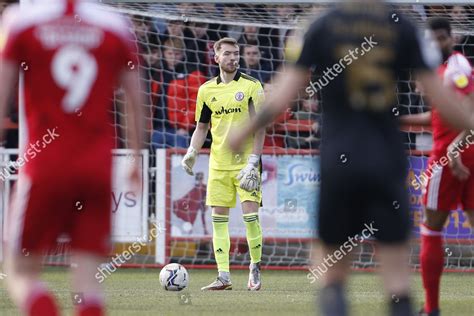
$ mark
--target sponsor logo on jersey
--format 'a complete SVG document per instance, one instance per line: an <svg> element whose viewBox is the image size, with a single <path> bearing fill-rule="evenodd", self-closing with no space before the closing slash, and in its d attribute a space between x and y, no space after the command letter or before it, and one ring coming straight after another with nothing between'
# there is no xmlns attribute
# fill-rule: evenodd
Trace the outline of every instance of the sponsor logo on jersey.
<svg viewBox="0 0 474 316"><path fill-rule="evenodd" d="M222 249L220 248L216 250L216 253L223 254L224 253Z"/></svg>
<svg viewBox="0 0 474 316"><path fill-rule="evenodd" d="M218 111L215 112L216 115L227 114L235 113L240 112L242 112L240 108L235 108L225 109L222 105L222 108Z"/></svg>

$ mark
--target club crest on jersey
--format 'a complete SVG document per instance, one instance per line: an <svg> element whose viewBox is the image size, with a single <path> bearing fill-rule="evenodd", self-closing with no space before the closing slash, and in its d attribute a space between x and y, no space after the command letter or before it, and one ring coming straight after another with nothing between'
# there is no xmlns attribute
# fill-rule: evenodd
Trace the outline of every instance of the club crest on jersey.
<svg viewBox="0 0 474 316"><path fill-rule="evenodd" d="M239 93L238 91L235 95L235 99L238 101L242 101L244 98L244 93L239 91Z"/></svg>

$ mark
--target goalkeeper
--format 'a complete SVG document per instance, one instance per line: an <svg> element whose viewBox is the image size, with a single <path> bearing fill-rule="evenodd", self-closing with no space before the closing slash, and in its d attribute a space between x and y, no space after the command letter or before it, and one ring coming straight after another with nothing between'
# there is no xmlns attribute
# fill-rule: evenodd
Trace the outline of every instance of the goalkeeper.
<svg viewBox="0 0 474 316"><path fill-rule="evenodd" d="M201 290L232 290L229 267L229 259L230 241L228 224L229 220L229 209L236 206L236 192L241 202L251 260L248 286L248 290L259 290L261 286L260 267L262 252L262 233L258 212L262 197L261 190L261 156L265 134L263 129L246 139L242 152L238 154L233 153L228 146L228 141L231 131L244 125L258 111L263 99L263 89L261 83L256 79L238 71L239 47L236 41L231 38L222 38L214 44L215 60L221 70L219 75L200 86L198 93L195 116L197 123L196 129L193 133L190 146L182 161L182 166L188 174L193 175L192 169L198 154L206 138L209 128L211 128L212 142L210 157L206 204L212 207L213 243L214 253L218 269L218 276L216 280Z"/></svg>

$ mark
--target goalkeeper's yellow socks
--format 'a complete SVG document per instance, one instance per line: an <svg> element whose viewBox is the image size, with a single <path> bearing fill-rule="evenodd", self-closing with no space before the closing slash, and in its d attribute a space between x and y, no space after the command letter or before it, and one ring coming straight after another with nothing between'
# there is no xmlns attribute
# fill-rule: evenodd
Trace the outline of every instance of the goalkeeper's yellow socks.
<svg viewBox="0 0 474 316"><path fill-rule="evenodd" d="M262 232L261 227L258 216L258 213L250 213L248 214L244 214L243 217L246 228L246 233L249 250L250 251L251 263L258 263L261 261L262 253Z"/></svg>
<svg viewBox="0 0 474 316"><path fill-rule="evenodd" d="M222 215L212 214L213 236L213 245L215 258L219 272L225 272L229 273L229 260L230 240L228 224L229 220L229 215Z"/></svg>

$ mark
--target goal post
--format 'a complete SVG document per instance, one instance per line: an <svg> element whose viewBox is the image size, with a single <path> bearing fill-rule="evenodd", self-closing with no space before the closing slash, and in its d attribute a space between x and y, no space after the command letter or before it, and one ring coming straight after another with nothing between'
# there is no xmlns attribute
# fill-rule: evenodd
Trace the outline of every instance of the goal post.
<svg viewBox="0 0 474 316"><path fill-rule="evenodd" d="M240 70L260 79L269 94L273 88L271 79L285 60L285 45L294 32L302 29L315 17L333 4L329 1L260 1L251 3L243 1L211 1L199 4L189 1L166 3L158 1L104 1L108 9L127 15L132 19L136 42L143 55L141 68L146 74L149 85L146 89L150 94L155 113L150 145L155 154L155 203L156 218L166 222L166 234L156 246L156 254L161 253L159 263L163 260L203 266L213 264L209 209L204 204L203 189L206 183L208 154L201 154L196 166L198 177L189 177L178 167L194 124L187 117L190 111L192 118L194 98L189 92L194 88L187 79L198 71L208 79L217 74L217 68L213 60L212 43L221 36L230 36L237 39L241 45ZM282 188L285 184L285 173L291 172L292 163L302 161L303 166L297 177L315 180L319 177L317 164L321 123L321 107L325 105L317 99L300 96L293 108L268 130L264 159L264 184L263 207L260 211L265 241L263 261L265 265L272 267L300 268L309 264L309 255L312 245L306 234L287 235L277 227L297 228L299 209L308 199L318 197L318 185L302 189L289 188L271 193L270 187ZM466 1L400 1L391 1L397 11L411 18L422 27L431 16L444 16L450 18L459 43L458 48L474 61L474 7ZM446 228L447 266L457 269L474 269L474 258L466 250L472 246L472 234L462 213L458 211L452 214ZM410 168L407 183L420 177L427 164L427 156L431 148L431 128L426 126L403 126L403 130ZM428 109L408 70L407 76L399 79L397 115L420 113ZM249 262L241 223L240 209L231 210L230 231L232 241L231 264L239 266ZM418 266L418 228L421 218L421 190L410 186L410 201L413 223L412 264ZM373 245L369 240L354 253L354 267L366 268L375 266ZM303 209L308 226L315 226L316 205L314 211ZM180 57L177 66L168 59L171 50ZM266 216L270 213L282 215L265 224ZM293 194L296 198L290 198L278 200L281 193ZM181 86L184 91L181 95L168 89ZM172 38L183 42L181 46L168 40ZM271 176L276 170L276 176L273 184ZM398 18L394 12L394 23ZM166 136L172 140L163 140Z"/></svg>

